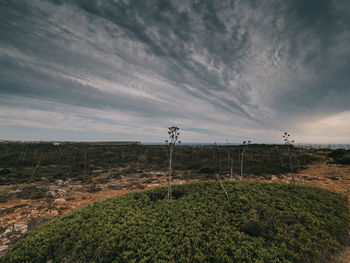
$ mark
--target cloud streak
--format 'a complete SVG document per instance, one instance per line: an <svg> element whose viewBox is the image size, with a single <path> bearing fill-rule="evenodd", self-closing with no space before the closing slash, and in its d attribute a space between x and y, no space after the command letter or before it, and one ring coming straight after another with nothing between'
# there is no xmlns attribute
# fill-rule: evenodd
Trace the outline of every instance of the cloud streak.
<svg viewBox="0 0 350 263"><path fill-rule="evenodd" d="M0 122L4 128L0 135L4 138L11 138L12 131L16 130L16 138L25 139L28 133L17 131L23 128L31 128L50 133L52 137L63 138L61 131L65 131L64 138L69 138L69 132L89 131L89 139L103 140L107 134L115 134L115 140L122 138L147 141L160 141L167 126L175 124L184 129L185 140L196 141L240 141L248 137L257 141L278 142L281 131L286 129L296 137L305 138L310 141L345 142L344 129L350 128L339 123L333 132L313 128L327 121L335 116L346 116L350 109L349 73L350 67L350 38L348 5L342 1L251 1L143 1L52 1L36 0L32 1L3 1L0 5L0 96L1 106ZM302 130L306 123L317 123L308 129Z"/></svg>

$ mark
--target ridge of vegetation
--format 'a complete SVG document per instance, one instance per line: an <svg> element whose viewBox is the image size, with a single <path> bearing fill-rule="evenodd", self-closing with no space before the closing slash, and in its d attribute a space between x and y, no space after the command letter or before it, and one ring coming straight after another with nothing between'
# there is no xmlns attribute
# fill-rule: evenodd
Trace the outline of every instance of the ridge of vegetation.
<svg viewBox="0 0 350 263"><path fill-rule="evenodd" d="M14 249L1 258L0 262L46 262L50 260L54 262L299 262L321 262L342 246L347 236L349 228L349 218L347 202L341 195L325 190L313 187L270 183L223 182L230 201L228 201L218 181L204 181L200 182L173 186L172 199L166 199L167 187L161 187L125 195L94 203L76 210L51 221L32 232L25 238L17 242Z"/></svg>
<svg viewBox="0 0 350 263"><path fill-rule="evenodd" d="M95 169L106 170L113 168L123 168L125 173L131 173L138 169L166 170L169 164L169 152L168 145L99 145L84 143L68 143L56 146L51 143L0 143L0 185L7 185L21 183L27 183L45 180L53 182L58 179L88 180ZM244 174L262 175L267 174L280 174L290 172L290 162L296 171L308 164L315 162L317 158L312 155L313 150L300 149L291 146L288 154L286 145L275 145L251 144L244 155L244 171L240 169L242 165L240 161L243 145L207 146L177 146L176 153L173 158L172 164L174 171L184 171L201 175L218 173L235 175Z"/></svg>

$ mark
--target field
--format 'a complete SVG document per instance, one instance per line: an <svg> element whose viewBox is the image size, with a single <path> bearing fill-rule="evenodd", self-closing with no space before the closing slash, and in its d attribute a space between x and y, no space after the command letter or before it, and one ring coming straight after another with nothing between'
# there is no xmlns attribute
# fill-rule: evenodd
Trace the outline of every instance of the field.
<svg viewBox="0 0 350 263"><path fill-rule="evenodd" d="M55 146L50 143L2 143L0 147L0 255L14 247L16 252L10 256L18 255L18 244L28 244L23 237L29 233L29 237L33 237L36 228L45 222L62 214L49 225L71 214L67 212L89 203L110 197L122 195L131 191L137 191L167 184L168 148L164 145L118 145L79 143L68 143ZM258 193L266 197L265 190L270 194L272 199L283 197L278 195L279 191L298 191L297 195L307 197L305 204L316 200L309 200L309 191L316 191L319 205L330 205L323 195L339 202L338 211L346 211L345 198L329 192L313 188L297 187L294 183L321 187L339 192L346 196L349 186L349 170L347 165L337 163L347 157L350 152L302 149L291 147L289 154L285 145L249 145L245 152L242 177L240 167L242 146L180 146L175 149L173 179L175 184L180 184L211 179L221 179L226 187L232 200L229 205L217 199L218 211L228 209L229 213L234 212L229 206L235 203L235 209L240 212L236 214L223 215L223 222L232 216L239 219L229 232L235 237L238 230L248 237L241 227L252 222L265 231L269 229L262 215L262 208L275 210L274 204L262 199L260 204L249 203L245 212L241 212L241 199L237 199L235 188L246 189L243 195L249 200ZM333 227L332 232L325 228L316 230L326 231L328 236L317 234L317 242L309 236L304 240L308 244L321 244L315 250L304 252L294 248L295 257L290 255L282 259L282 250L272 252L270 243L264 243L261 248L266 258L268 253L277 262L287 259L296 263L298 257L308 258L310 263L322 259L326 259L346 242L346 236L341 230L346 228L348 224L346 216L341 216L336 221L345 227ZM156 202L158 206L149 208L135 205L134 209L164 209L168 211L169 206L179 205L178 209L185 209L183 196L177 196L177 200L164 200L165 193L161 200ZM317 215L300 205L302 215L311 213L320 226L334 224L321 216L322 208ZM247 245L260 246L262 239L266 242L270 239L264 234L258 237L253 235ZM219 181L212 181L208 191L214 191L224 198L223 191L217 188ZM106 211L118 211L116 207L108 209L109 204L123 201L106 201L95 205L102 209L101 204L106 204ZM293 218L294 208L290 212L286 206L283 211L303 226L302 217ZM263 182L279 182L285 185L271 184L249 184L236 181ZM193 202L190 189L194 186L184 185L187 198ZM70 258L73 252L66 250L67 262L80 262ZM275 226L287 227L277 216ZM98 255L94 262L110 262ZM295 201L289 194L285 201L289 205ZM112 200L131 200L126 195ZM158 227L162 228L162 222L155 222L152 228ZM76 209L73 214L96 206L90 205L82 210ZM108 219L98 227L110 226ZM126 225L121 225L112 231L119 231ZM215 260L225 262L223 253L221 258ZM48 255L44 253L47 261L52 254ZM247 252L246 256L252 257L251 252ZM164 189L153 190L163 193ZM37 262L47 262L42 258ZM50 231L52 225L44 231ZM85 256L77 254L77 258ZM143 197L145 192L139 192ZM209 253L207 249L203 253Z"/></svg>

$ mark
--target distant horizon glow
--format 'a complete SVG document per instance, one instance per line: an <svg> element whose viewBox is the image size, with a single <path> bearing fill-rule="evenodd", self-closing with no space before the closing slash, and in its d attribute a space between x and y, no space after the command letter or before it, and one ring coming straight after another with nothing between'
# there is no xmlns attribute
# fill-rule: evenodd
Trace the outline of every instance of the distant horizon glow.
<svg viewBox="0 0 350 263"><path fill-rule="evenodd" d="M0 140L93 141L126 141L161 142L167 139L167 126L179 126L181 140L195 143L234 142L283 143L282 135L286 130L297 143L350 144L350 2L338 0L281 1L275 0L243 0L163 1L159 0L139 1L108 1L32 0L28 1L1 1L0 9Z"/></svg>

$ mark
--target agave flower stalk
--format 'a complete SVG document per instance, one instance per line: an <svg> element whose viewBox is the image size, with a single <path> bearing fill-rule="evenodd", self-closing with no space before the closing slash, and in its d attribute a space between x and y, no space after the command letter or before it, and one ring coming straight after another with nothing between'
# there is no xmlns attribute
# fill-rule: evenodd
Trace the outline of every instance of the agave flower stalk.
<svg viewBox="0 0 350 263"><path fill-rule="evenodd" d="M251 144L251 141L247 140L249 141L244 141L243 144L243 148L241 154L241 159L240 157L241 161L240 170L241 177L243 177L243 168L244 154L247 147L247 146Z"/></svg>
<svg viewBox="0 0 350 263"><path fill-rule="evenodd" d="M168 133L169 137L170 140L166 140L165 142L169 145L169 158L168 177L168 189L167 198L170 199L172 198L171 179L172 179L172 164L173 152L175 148L176 144L182 143L180 142L182 141L178 141L179 135L180 135L178 127L173 126L168 128L169 129Z"/></svg>
<svg viewBox="0 0 350 263"><path fill-rule="evenodd" d="M289 135L286 131L283 136L285 144L287 147L287 151L289 160L290 170L292 174L293 172L292 159L291 154L290 147L294 142L295 141L290 139L290 133Z"/></svg>

